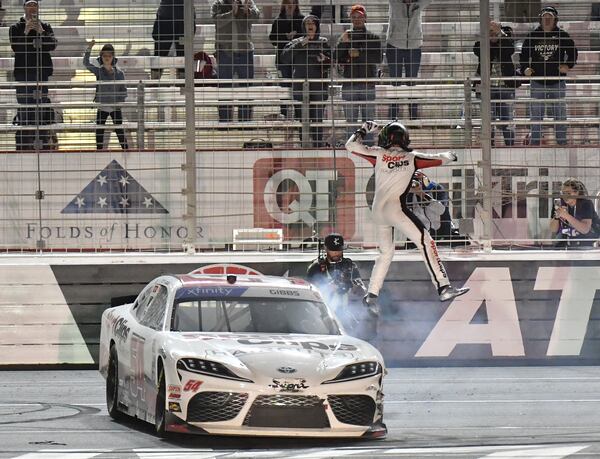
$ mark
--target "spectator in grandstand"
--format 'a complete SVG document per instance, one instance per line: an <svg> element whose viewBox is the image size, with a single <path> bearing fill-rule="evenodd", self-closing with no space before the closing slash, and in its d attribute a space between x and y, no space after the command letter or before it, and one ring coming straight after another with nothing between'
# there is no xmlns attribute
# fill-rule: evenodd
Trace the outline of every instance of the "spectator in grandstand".
<svg viewBox="0 0 600 459"><path fill-rule="evenodd" d="M154 41L154 56L168 56L172 47L174 46L176 56L184 56L184 46L182 42L184 35L184 0L161 0L152 29L152 37ZM162 69L152 69L152 78L159 79L162 73ZM184 78L183 69L178 69L178 78ZM195 26L195 14L194 17L194 34L196 29Z"/></svg>
<svg viewBox="0 0 600 459"><path fill-rule="evenodd" d="M303 35L303 31L302 24L304 17L301 13L299 7L298 0L282 0L281 6L279 14L272 24L271 30L269 38L273 46L277 48L276 59L276 66L282 78L287 79L292 79L292 69L291 65L281 63L281 55L286 45L295 38ZM289 114L287 105L281 105L281 113L285 118ZM291 87L291 83L282 83L282 86Z"/></svg>
<svg viewBox="0 0 600 459"><path fill-rule="evenodd" d="M114 125L122 125L123 119L120 104L125 101L127 94L127 89L125 85L117 82L125 80L125 76L123 71L117 67L117 61L113 45L109 44L104 45L101 50L100 55L97 59L98 65L93 65L90 61L90 57L92 49L95 44L95 40L92 40L85 51L83 59L83 63L86 68L95 75L97 80L101 82L113 82L113 84L101 84L97 86L96 93L94 101L99 105L97 110L96 123L99 125L105 125L108 117L111 117ZM103 149L105 129L96 129L96 143L98 151ZM123 150L127 150L128 146L123 128L117 128L116 131L120 144Z"/></svg>
<svg viewBox="0 0 600 459"><path fill-rule="evenodd" d="M512 37L513 31L511 27L504 26L490 19L490 49L491 71L490 75L492 78L509 77L515 77L515 67L512 61L512 55L515 49ZM501 81L492 79L491 83L492 119L511 122L513 119L513 106L511 101L515 99L515 89L517 86L516 80L509 80ZM513 146L515 134L513 128L508 124L504 124L500 126L504 136L504 141L506 146ZM480 43L478 40L474 45L473 52L480 59ZM476 74L481 76L481 62L479 61ZM494 141L494 130L492 130L492 145Z"/></svg>
<svg viewBox="0 0 600 459"><path fill-rule="evenodd" d="M281 56L283 62L292 65L293 78L301 81L293 84L293 96L296 101L303 102L303 82L307 79L322 79L327 77L331 60L331 53L328 41L325 37L320 36L320 20L317 16L307 15L303 21L304 36L292 40L284 49ZM311 123L322 123L324 115L324 103L328 98L328 83L309 81L309 119ZM311 125L310 132L313 147L325 147L323 140L323 127ZM295 108L295 118L302 121L302 107L299 103Z"/></svg>
<svg viewBox="0 0 600 459"><path fill-rule="evenodd" d="M398 80L392 84L400 86L403 72L407 78L417 78L420 67L422 54L421 48L423 43L422 20L422 13L425 7L434 0L389 0L389 20L387 32L387 39L386 58L388 65L390 77ZM399 104L392 104L389 109L389 118L396 121L399 117ZM409 119L418 119L418 104L409 104ZM415 82L408 82L409 87Z"/></svg>
<svg viewBox="0 0 600 459"><path fill-rule="evenodd" d="M219 79L233 79L235 73L239 79L254 79L254 47L251 36L252 25L260 16L260 11L253 0L214 0L211 11L216 27L215 45ZM229 122L233 120L233 106L219 106L219 121L224 122ZM252 106L245 105L238 108L238 120L243 121L252 121ZM220 84L221 87L231 87L231 84ZM245 83L239 86L250 86Z"/></svg>
<svg viewBox="0 0 600 459"><path fill-rule="evenodd" d="M557 241L555 246L560 247L581 247L592 246L597 238L599 237L600 223L598 216L595 211L593 201L587 198L588 192L584 184L580 180L570 179L563 183L561 189L561 198L555 199L551 217L550 228L551 232L556 236ZM582 239L593 239L586 241Z"/></svg>
<svg viewBox="0 0 600 459"><path fill-rule="evenodd" d="M38 0L24 0L24 16L9 28L9 39L14 55L14 78L16 82L25 84L16 86L17 103L24 105L17 112L18 123L22 125L32 125L47 124L52 121L46 118L54 111L39 105L49 103L48 92L48 87L44 85L38 86L39 83L45 83L53 73L53 64L50 52L54 50L57 44L52 27L48 23L41 21L38 15ZM17 132L16 140L17 150L33 148L35 139L35 131Z"/></svg>
<svg viewBox="0 0 600 459"><path fill-rule="evenodd" d="M591 8L591 13L590 20L593 21L600 21L600 3L595 2L597 3L592 3Z"/></svg>
<svg viewBox="0 0 600 459"><path fill-rule="evenodd" d="M382 47L380 38L367 30L366 25L367 16L365 7L361 5L353 5L350 16L352 24L352 28L341 35L336 48L334 57L339 66L343 69L343 76L348 80L343 82L342 89L342 99L350 103L344 105L345 118L348 123L346 138L349 138L358 126L354 125L360 118L363 122L375 118L375 107L374 102L376 97L375 86L375 79L377 78L378 66L381 62L383 57ZM368 135L365 144L372 143L372 135ZM372 81L354 81L354 79L369 79Z"/></svg>
<svg viewBox="0 0 600 459"><path fill-rule="evenodd" d="M541 100L531 103L531 121L539 121L543 120L547 100L551 101L548 105L549 111L556 121L566 121L566 103L560 100L566 97L566 83L564 79L542 79L546 77L565 77L576 63L578 54L574 43L568 33L558 27L558 12L554 7L548 6L542 9L540 15L540 25L527 36L523 44L520 56L520 72L527 77L540 78L530 80L531 98ZM567 145L567 124L555 124L555 131L556 140L559 145ZM541 125L532 123L529 144L534 145L541 145Z"/></svg>

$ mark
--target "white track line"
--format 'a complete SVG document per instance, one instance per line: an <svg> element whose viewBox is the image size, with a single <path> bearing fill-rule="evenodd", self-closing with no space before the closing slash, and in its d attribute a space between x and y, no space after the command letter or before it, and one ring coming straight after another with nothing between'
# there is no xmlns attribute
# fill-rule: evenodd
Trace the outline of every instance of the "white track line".
<svg viewBox="0 0 600 459"><path fill-rule="evenodd" d="M575 454L589 446L555 446L551 447L538 449L496 452L483 457L488 458L493 458L497 459L502 458L518 458L541 459L560 459Z"/></svg>

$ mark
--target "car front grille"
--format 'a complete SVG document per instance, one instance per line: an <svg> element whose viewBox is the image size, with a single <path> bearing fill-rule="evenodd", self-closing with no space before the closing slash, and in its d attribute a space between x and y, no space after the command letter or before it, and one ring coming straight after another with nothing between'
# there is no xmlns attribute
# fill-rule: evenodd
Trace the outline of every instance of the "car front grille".
<svg viewBox="0 0 600 459"><path fill-rule="evenodd" d="M366 395L331 395L327 398L335 416L339 422L354 425L359 425L364 426L372 424L376 408L374 400L370 397Z"/></svg>
<svg viewBox="0 0 600 459"><path fill-rule="evenodd" d="M322 399L316 396L306 396L277 394L278 395L261 395L256 398L244 421L244 426L255 427L288 428L329 428L330 426Z"/></svg>
<svg viewBox="0 0 600 459"><path fill-rule="evenodd" d="M187 422L212 422L227 421L236 417L242 409L248 398L248 393L218 392L201 392L194 396L190 401L188 405L187 418Z"/></svg>

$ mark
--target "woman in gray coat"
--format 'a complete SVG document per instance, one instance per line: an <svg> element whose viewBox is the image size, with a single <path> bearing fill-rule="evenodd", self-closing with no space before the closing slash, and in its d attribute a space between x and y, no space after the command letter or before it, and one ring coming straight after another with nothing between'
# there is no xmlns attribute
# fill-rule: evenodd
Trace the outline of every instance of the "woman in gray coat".
<svg viewBox="0 0 600 459"><path fill-rule="evenodd" d="M125 81L125 76L123 71L117 67L114 48L111 44L104 45L97 60L98 65L93 65L90 61L91 50L95 44L95 40L92 40L85 52L83 61L84 66L95 75L98 81L113 81L115 84L106 84L98 85L96 89L96 95L94 101L99 104L96 120L97 125L105 125L109 115L115 125L122 125L123 119L120 104L125 101L127 94L127 89L125 85L116 81ZM123 128L115 129L120 143L123 150L127 150L128 146ZM103 148L104 140L104 129L96 129L96 143L98 151Z"/></svg>

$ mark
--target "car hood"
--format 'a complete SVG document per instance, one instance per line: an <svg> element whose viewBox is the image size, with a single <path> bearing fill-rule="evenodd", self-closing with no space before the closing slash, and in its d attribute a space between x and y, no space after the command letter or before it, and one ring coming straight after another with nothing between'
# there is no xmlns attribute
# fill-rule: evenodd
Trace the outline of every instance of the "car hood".
<svg viewBox="0 0 600 459"><path fill-rule="evenodd" d="M305 379L311 382L321 382L335 377L346 364L363 361L378 361L383 364L382 356L373 346L361 340L345 335L295 335L200 333L171 333L169 349L175 358L190 357L218 361L227 365L240 376L247 377L258 383L271 381L275 378Z"/></svg>

